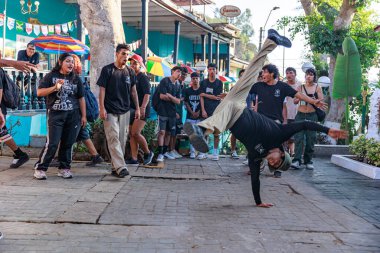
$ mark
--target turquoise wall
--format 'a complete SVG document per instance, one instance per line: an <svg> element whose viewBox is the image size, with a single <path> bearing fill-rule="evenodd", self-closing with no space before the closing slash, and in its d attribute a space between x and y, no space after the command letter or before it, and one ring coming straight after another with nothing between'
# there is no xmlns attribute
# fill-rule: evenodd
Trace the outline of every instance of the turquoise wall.
<svg viewBox="0 0 380 253"><path fill-rule="evenodd" d="M227 48L228 48L226 43L221 43L220 41L219 48L219 53L222 54L227 54ZM195 44L195 48L194 53L198 53L198 54L202 53L202 45L200 44ZM216 51L216 46L217 45L213 44L213 53L217 52ZM208 52L208 46L206 41L206 55Z"/></svg>
<svg viewBox="0 0 380 253"><path fill-rule="evenodd" d="M171 54L174 49L174 35L163 34L160 32L155 31L151 31L148 35L148 46L151 51L155 54L161 57L166 57ZM180 35L178 60L185 62L193 62L193 55L194 51L193 47L193 43L191 39L185 38ZM141 39L141 30L131 27L124 23L124 30L127 44ZM137 49L135 53L141 53L141 49ZM173 25L173 32L174 30L174 23Z"/></svg>
<svg viewBox="0 0 380 253"><path fill-rule="evenodd" d="M8 0L6 8L7 8L7 16L26 23L29 18L33 18L37 19L41 24L50 25L60 24L69 22L77 19L77 9L76 4L65 4L63 0L40 0L39 10L38 14L27 14L23 15L20 10L21 8L19 0ZM21 35L35 38L36 36L33 31L28 35L25 30L25 24L23 27L25 31L20 31L16 29L16 22L13 29L9 30L5 22L6 30L6 39L11 41L6 41L6 47L15 47L16 35ZM5 0L0 0L0 12L3 13L5 6ZM73 37L77 37L77 30L75 29L68 34ZM0 27L0 35L2 39L3 33L3 27ZM32 10L34 10L34 1L32 1L33 5ZM40 32L39 37L43 34Z"/></svg>
<svg viewBox="0 0 380 253"><path fill-rule="evenodd" d="M8 113L6 123L8 129L11 133L17 145L22 146L30 146L30 140L31 136L46 136L47 132L46 127L47 126L46 121L46 113L44 112L31 115L18 113L19 114L14 114Z"/></svg>

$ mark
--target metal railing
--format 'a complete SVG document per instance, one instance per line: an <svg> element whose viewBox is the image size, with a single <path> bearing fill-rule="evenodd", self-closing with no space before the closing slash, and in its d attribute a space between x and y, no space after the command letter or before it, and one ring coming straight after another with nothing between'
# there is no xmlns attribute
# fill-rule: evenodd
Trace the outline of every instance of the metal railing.
<svg viewBox="0 0 380 253"><path fill-rule="evenodd" d="M12 68L3 68L4 70L11 78L17 85L20 89L20 98L18 108L8 111L26 111L45 110L46 106L45 97L37 97L37 89L39 81L49 72L45 71L39 71L36 73L24 74L24 73Z"/></svg>

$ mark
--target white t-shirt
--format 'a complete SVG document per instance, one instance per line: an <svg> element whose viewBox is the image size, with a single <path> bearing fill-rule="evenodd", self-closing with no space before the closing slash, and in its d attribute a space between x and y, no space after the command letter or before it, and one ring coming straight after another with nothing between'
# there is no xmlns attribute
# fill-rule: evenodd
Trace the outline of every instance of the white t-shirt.
<svg viewBox="0 0 380 253"><path fill-rule="evenodd" d="M295 119L296 113L297 115L298 104L294 104L294 99L290 97L286 97L287 114L287 118L290 119ZM292 87L293 89L297 90L298 86L302 85L303 84L299 81L297 79L294 85L288 83L288 85Z"/></svg>

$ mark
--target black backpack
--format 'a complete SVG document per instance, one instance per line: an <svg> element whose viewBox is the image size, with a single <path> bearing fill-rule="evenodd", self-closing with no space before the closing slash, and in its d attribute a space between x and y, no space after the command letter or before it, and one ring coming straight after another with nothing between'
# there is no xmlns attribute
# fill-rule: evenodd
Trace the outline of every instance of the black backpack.
<svg viewBox="0 0 380 253"><path fill-rule="evenodd" d="M152 97L152 105L153 109L157 112L159 108L160 100L159 86L159 84L156 88L154 93Z"/></svg>
<svg viewBox="0 0 380 253"><path fill-rule="evenodd" d="M0 69L0 75L2 75L2 77L1 81L3 84L3 89L2 102L6 107L11 109L15 109L18 107L20 100L20 89L17 85L1 67Z"/></svg>
<svg viewBox="0 0 380 253"><path fill-rule="evenodd" d="M95 96L92 92L88 83L86 81L84 84L84 94L86 105L86 116L88 121L90 122L94 122L99 116L99 109L97 100Z"/></svg>

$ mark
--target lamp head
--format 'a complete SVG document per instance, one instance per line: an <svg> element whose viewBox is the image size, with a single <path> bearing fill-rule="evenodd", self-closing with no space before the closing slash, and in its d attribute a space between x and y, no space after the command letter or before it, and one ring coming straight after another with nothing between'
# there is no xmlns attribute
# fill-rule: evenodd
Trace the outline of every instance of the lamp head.
<svg viewBox="0 0 380 253"><path fill-rule="evenodd" d="M276 10L281 8L277 6L275 6L275 8L274 6L272 10Z"/></svg>

